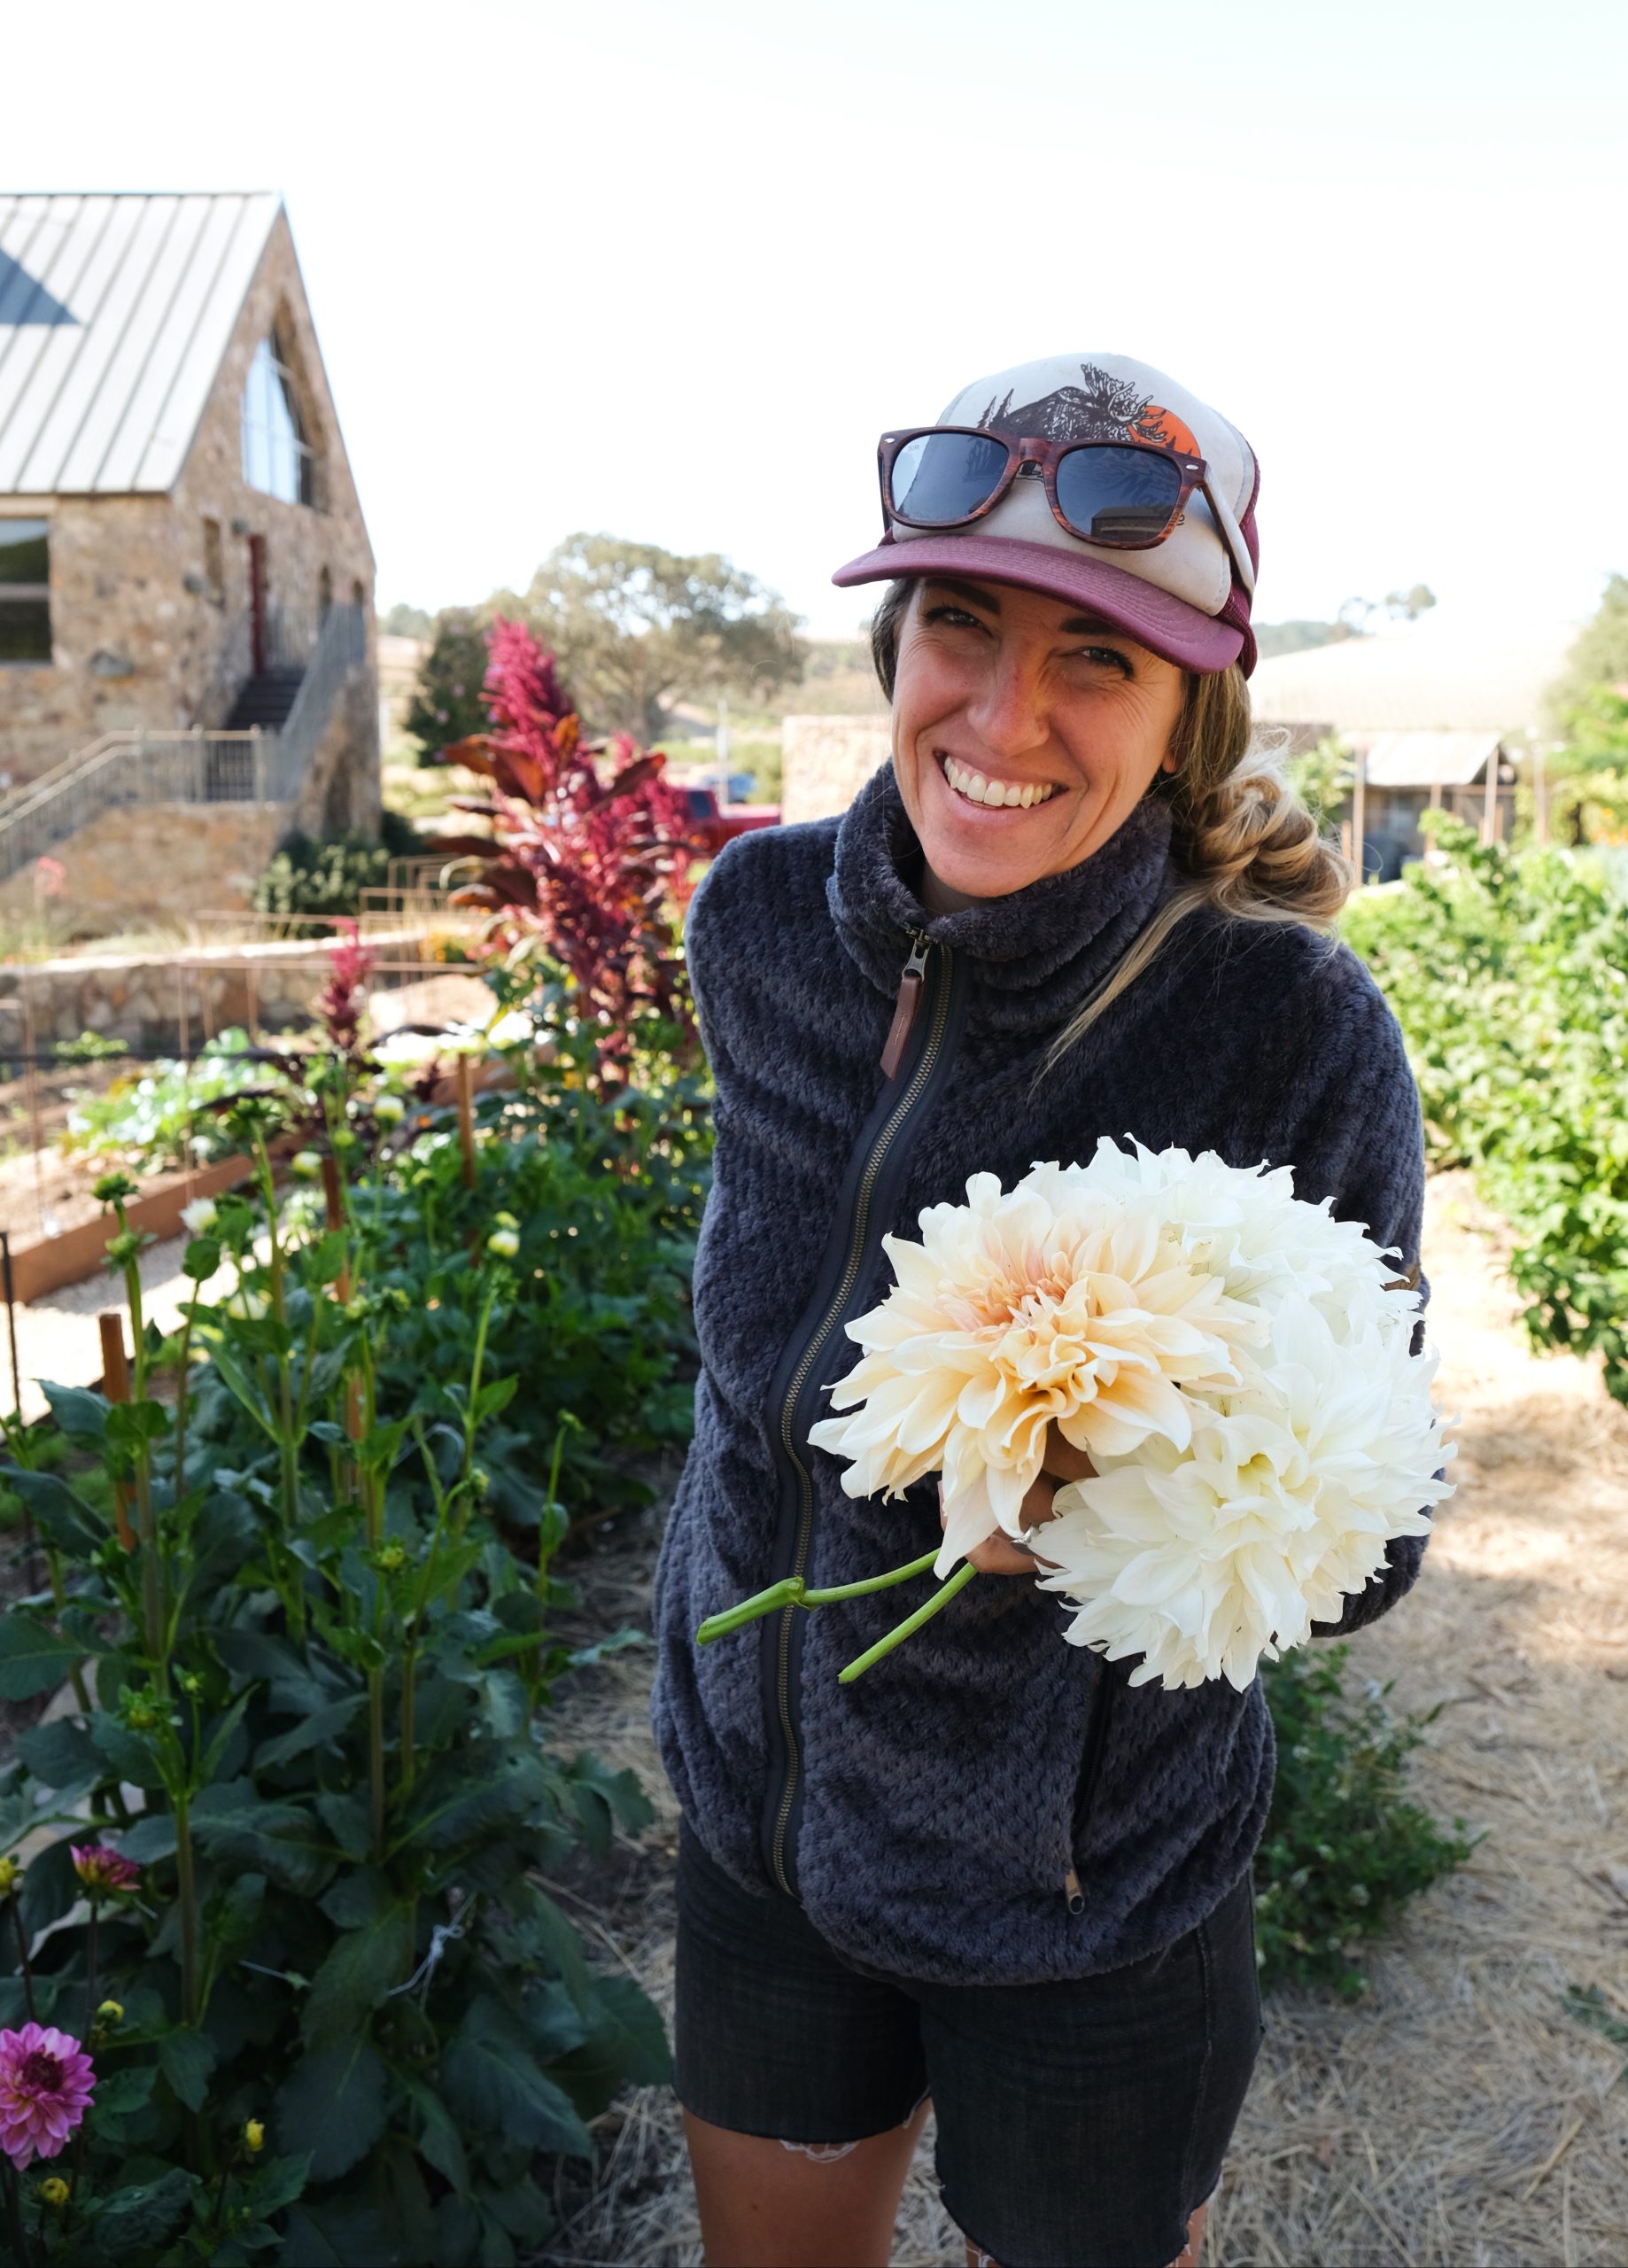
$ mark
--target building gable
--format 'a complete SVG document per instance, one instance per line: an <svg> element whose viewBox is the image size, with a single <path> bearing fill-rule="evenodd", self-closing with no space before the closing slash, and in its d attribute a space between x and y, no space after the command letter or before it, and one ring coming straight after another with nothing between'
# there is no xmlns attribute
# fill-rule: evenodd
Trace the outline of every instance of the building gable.
<svg viewBox="0 0 1628 2268"><path fill-rule="evenodd" d="M0 196L0 495L167 493L177 480L213 389L244 302L283 210L275 194Z"/></svg>

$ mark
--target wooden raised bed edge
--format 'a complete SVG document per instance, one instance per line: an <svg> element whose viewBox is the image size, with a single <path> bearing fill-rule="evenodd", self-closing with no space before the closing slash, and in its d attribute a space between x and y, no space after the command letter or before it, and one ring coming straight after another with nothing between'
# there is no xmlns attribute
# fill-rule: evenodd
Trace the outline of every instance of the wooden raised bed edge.
<svg viewBox="0 0 1628 2268"><path fill-rule="evenodd" d="M22 1305L90 1277L106 1266L106 1244L117 1227L109 1215L69 1228L56 1237L12 1246L12 1296ZM182 1208L198 1199L215 1196L249 1179L255 1169L252 1157L238 1153L190 1173L176 1173L126 1205L129 1228L164 1239L181 1232Z"/></svg>

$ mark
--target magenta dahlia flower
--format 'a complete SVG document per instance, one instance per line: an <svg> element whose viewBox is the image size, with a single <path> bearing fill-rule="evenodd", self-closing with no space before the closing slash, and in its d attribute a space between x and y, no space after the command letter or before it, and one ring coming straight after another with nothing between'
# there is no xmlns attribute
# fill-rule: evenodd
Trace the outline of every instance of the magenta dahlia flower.
<svg viewBox="0 0 1628 2268"><path fill-rule="evenodd" d="M0 2030L0 2148L19 2172L35 2158L55 2157L82 2121L96 2086L92 2062L75 2037L29 2022L19 2031Z"/></svg>
<svg viewBox="0 0 1628 2268"><path fill-rule="evenodd" d="M139 1868L105 1845L70 1846L71 1857L81 1884L95 1897L134 1889L139 1880Z"/></svg>

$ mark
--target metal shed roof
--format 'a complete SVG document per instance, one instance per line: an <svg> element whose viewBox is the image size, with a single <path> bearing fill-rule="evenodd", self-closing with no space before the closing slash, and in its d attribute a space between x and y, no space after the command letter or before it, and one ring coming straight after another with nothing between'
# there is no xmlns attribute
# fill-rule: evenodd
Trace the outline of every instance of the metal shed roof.
<svg viewBox="0 0 1628 2268"><path fill-rule="evenodd" d="M1381 734L1373 740L1367 751L1366 775L1369 786L1393 788L1466 787L1477 781L1501 743L1499 734L1461 731Z"/></svg>
<svg viewBox="0 0 1628 2268"><path fill-rule="evenodd" d="M273 193L226 194L0 195L0 494L167 492L178 476L282 200Z"/></svg>
<svg viewBox="0 0 1628 2268"><path fill-rule="evenodd" d="M1534 619L1514 602L1507 608L1447 605L1418 621L1386 632L1262 660L1251 679L1252 706L1258 720L1289 724L1320 721L1345 736L1366 733L1542 731L1546 689L1562 672L1580 625Z"/></svg>

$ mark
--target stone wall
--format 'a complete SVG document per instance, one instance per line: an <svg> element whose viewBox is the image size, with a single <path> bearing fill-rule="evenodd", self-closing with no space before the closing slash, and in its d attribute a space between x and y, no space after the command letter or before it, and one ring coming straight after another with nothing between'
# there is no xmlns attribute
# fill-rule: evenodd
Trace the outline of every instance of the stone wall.
<svg viewBox="0 0 1628 2268"><path fill-rule="evenodd" d="M314 1001L329 970L329 956L322 939L303 942L181 950L164 955L81 955L0 968L0 1060L7 1049L41 1048L90 1032L127 1042L134 1049L195 1052L208 1033L237 1025L262 1034L301 1029L314 1021ZM405 931L370 936L367 941L384 967L434 958L434 941ZM393 980L383 974L376 981L382 986Z"/></svg>
<svg viewBox="0 0 1628 2268"><path fill-rule="evenodd" d="M788 824L836 814L845 811L866 780L891 756L891 721L889 717L787 715L783 721L782 822Z"/></svg>
<svg viewBox="0 0 1628 2268"><path fill-rule="evenodd" d="M264 539L268 599L314 624L324 588L335 602L359 602L368 625L366 699L353 704L342 767L358 776L345 796L356 809L377 808L378 734L372 556L284 215L279 214L236 325L213 392L171 495L4 499L7 515L48 519L54 657L50 665L0 664L0 771L23 782L112 729L163 730L221 725L249 667L250 535ZM285 503L248 487L242 478L240 408L249 361L275 322L290 350L307 432L320 455L316 508ZM219 532L213 549L206 521Z"/></svg>
<svg viewBox="0 0 1628 2268"><path fill-rule="evenodd" d="M71 911L75 933L94 936L212 911L241 911L252 906L255 885L291 820L286 805L248 802L120 807L105 812L51 852L66 871L60 893L49 903ZM0 909L21 917L35 910L33 867L26 867L0 885Z"/></svg>

